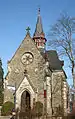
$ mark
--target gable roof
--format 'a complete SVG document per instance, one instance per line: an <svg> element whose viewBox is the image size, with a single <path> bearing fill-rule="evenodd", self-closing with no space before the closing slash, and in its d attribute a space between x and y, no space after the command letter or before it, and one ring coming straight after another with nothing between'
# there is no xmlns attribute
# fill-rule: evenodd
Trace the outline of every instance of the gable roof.
<svg viewBox="0 0 75 119"><path fill-rule="evenodd" d="M10 63L17 53L24 43L26 38L27 39L33 40L32 39L29 32L27 32L26 37L25 36L24 41L23 39L20 45L17 49L13 56L12 57L8 62L9 63ZM32 42L33 42L34 41L32 41Z"/></svg>
<svg viewBox="0 0 75 119"><path fill-rule="evenodd" d="M27 52L31 52L34 56L35 59L39 59L38 60L37 65L38 63L40 60L39 61L40 58L44 60L44 59L40 53L40 52L37 48L33 40L33 38L32 40L29 33L27 33L26 36L22 42L17 50L14 55L8 63L8 65L11 69L11 71L8 70L8 72L5 78L6 79L8 80L8 84L13 86L16 81L17 83L17 87L18 87L24 78L24 71L27 67L26 66L22 64L21 59L24 53ZM33 85L34 84L33 81L31 81L29 82L34 89L35 90L36 90ZM15 69L18 69L18 73L14 72L17 70ZM36 60L35 61L34 63L36 63ZM37 52L37 56L36 54ZM30 80L29 78L28 80Z"/></svg>

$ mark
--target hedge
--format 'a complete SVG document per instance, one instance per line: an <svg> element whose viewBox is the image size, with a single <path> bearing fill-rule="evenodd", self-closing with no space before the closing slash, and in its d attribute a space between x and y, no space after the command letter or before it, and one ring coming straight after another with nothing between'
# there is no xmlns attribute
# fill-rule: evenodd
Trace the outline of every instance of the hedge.
<svg viewBox="0 0 75 119"><path fill-rule="evenodd" d="M14 104L12 102L8 101L9 102L5 102L2 106L1 113L2 116L7 116L11 114L14 107Z"/></svg>

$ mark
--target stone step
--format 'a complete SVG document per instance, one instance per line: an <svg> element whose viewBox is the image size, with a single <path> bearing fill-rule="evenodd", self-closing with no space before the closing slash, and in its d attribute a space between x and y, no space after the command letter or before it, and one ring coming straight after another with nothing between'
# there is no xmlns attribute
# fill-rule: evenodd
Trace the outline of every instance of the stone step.
<svg viewBox="0 0 75 119"><path fill-rule="evenodd" d="M0 119L10 119L11 116L0 116Z"/></svg>

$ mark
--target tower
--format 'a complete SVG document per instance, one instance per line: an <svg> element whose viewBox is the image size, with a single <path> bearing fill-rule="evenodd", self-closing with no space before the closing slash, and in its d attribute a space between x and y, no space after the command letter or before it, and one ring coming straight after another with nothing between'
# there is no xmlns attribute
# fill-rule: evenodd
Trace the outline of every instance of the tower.
<svg viewBox="0 0 75 119"><path fill-rule="evenodd" d="M39 7L37 20L35 31L33 37L33 39L37 47L40 51L40 52L44 52L45 48L46 41L45 34L43 30L42 22L40 13L40 9Z"/></svg>

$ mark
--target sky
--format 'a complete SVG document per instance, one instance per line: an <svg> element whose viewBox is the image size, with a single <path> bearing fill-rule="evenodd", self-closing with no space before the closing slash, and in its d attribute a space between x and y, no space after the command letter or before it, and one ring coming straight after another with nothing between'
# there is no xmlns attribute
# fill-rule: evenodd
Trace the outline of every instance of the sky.
<svg viewBox="0 0 75 119"><path fill-rule="evenodd" d="M4 72L6 76L7 70L7 61L9 61L12 57L19 46L24 38L26 34L26 28L29 26L31 28L30 33L32 38L34 32L37 18L38 10L39 6L41 10L41 15L42 19L43 29L45 33L47 39L47 34L49 31L51 25L54 24L59 17L62 12L66 12L69 15L73 17L75 17L75 0L0 0L0 56L2 60ZM72 84L72 80L71 82L70 77L71 75L67 76L69 77L68 80L69 84ZM66 63L65 66L66 71L69 72L69 70L67 66L68 63Z"/></svg>

